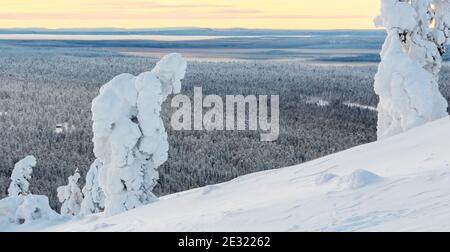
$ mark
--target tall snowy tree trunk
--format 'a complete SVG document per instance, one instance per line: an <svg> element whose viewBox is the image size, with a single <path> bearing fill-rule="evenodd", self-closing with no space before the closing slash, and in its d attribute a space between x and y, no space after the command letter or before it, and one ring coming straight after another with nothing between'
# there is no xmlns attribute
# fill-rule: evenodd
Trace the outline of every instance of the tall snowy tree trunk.
<svg viewBox="0 0 450 252"><path fill-rule="evenodd" d="M381 15L375 19L376 25L386 27L387 37L381 53L381 62L375 78L375 91L379 96L380 101L378 107L378 139L383 139L421 125L444 117L448 115L447 110L448 104L439 91L438 78L442 63L442 58L445 51L445 45L449 36L449 29L450 25L449 18L449 0L414 0L410 1L394 0L381 0Z"/></svg>

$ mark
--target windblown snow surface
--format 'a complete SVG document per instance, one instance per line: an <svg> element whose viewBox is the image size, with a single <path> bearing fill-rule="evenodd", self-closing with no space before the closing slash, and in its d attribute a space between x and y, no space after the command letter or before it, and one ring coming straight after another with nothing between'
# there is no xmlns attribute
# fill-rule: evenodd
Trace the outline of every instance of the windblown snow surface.
<svg viewBox="0 0 450 252"><path fill-rule="evenodd" d="M44 227L22 227L30 231L224 231L450 231L450 116L443 119L381 141L361 146L297 166L251 174L226 183L204 187L164 197L158 202L115 216L104 218L101 214L70 220L66 220Z"/></svg>

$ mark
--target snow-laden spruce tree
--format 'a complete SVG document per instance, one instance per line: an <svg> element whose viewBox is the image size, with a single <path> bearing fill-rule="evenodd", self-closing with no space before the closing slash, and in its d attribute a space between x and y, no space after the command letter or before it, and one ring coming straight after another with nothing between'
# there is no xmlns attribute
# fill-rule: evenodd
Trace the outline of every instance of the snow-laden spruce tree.
<svg viewBox="0 0 450 252"><path fill-rule="evenodd" d="M185 60L178 54L170 54L161 59L151 72L145 72L136 77L130 74L122 74L114 78L100 89L100 94L94 100L92 105L93 121L93 132L94 154L101 164L99 171L99 183L105 195L105 215L111 215L135 208L157 200L156 196L152 192L158 178L157 168L168 159L168 148L167 135L160 114L162 104L170 93L179 93L181 89L181 81L184 77L187 65Z"/></svg>
<svg viewBox="0 0 450 252"><path fill-rule="evenodd" d="M83 196L80 189L78 185L78 181L80 176L78 169L77 169L74 174L68 178L68 185L59 187L57 189L57 196L59 200L62 204L60 213L63 215L72 215L74 216L79 214L82 200L83 200Z"/></svg>
<svg viewBox="0 0 450 252"><path fill-rule="evenodd" d="M36 165L36 158L33 156L28 156L15 164L11 177L11 181L10 185L8 189L8 194L10 197L22 195L26 196L30 194L29 187L29 181L31 178L32 170Z"/></svg>
<svg viewBox="0 0 450 252"><path fill-rule="evenodd" d="M378 116L378 138L382 139L402 132L448 115L447 110L448 104L439 91L438 82L438 74L440 70L446 43L449 37L450 19L450 0L381 0L381 15L375 18L375 25L385 27L388 34L381 53L381 62L375 78L375 92L379 95Z"/></svg>
<svg viewBox="0 0 450 252"><path fill-rule="evenodd" d="M11 183L8 192L8 197L0 200L0 226L14 224L27 224L39 220L54 220L59 218L59 215L50 208L48 198L43 195L32 195L29 189L29 179L31 178L32 168L36 166L36 158L33 156L28 156L15 164L11 178Z"/></svg>
<svg viewBox="0 0 450 252"><path fill-rule="evenodd" d="M86 183L82 190L83 196L84 196L83 200L81 204L81 210L80 214L83 215L89 215L89 214L102 212L104 209L104 204L105 196L99 184L98 175L100 169L102 165L99 159L96 159L90 168L86 176Z"/></svg>

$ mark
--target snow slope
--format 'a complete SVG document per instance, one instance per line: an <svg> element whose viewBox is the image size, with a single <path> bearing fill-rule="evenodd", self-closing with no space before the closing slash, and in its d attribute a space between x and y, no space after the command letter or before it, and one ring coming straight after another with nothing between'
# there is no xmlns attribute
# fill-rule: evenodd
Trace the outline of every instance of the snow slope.
<svg viewBox="0 0 450 252"><path fill-rule="evenodd" d="M34 230L57 231L444 231L450 231L450 116L391 138L358 147L297 166L257 173L238 178L229 182L197 189L164 197L158 202L112 217L104 218L101 214L67 221L44 228L40 226ZM33 226L24 229L33 230Z"/></svg>

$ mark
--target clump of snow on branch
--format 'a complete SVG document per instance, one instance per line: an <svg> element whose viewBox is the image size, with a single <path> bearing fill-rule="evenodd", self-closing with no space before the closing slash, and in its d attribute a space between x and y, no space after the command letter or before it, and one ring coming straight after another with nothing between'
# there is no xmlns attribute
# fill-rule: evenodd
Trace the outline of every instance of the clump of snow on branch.
<svg viewBox="0 0 450 252"><path fill-rule="evenodd" d="M94 100L92 105L93 119L93 130L94 154L101 165L98 174L99 184L105 195L105 211L108 216L132 209L158 200L152 191L157 182L158 176L157 168L168 159L168 148L167 135L160 114L162 104L169 94L181 92L181 81L184 77L187 65L185 60L178 54L169 54L162 59L151 72L145 72L136 77L130 74L122 74L114 78L100 89L100 94Z"/></svg>
<svg viewBox="0 0 450 252"><path fill-rule="evenodd" d="M104 204L105 196L99 184L98 176L100 167L101 167L101 163L97 158L91 166L86 176L86 183L82 190L84 198L81 204L81 210L80 214L85 215L102 212L104 209Z"/></svg>
<svg viewBox="0 0 450 252"><path fill-rule="evenodd" d="M62 204L61 209L61 215L72 215L74 216L79 214L82 200L83 200L83 196L80 189L78 185L78 181L80 177L79 172L77 168L73 176L68 177L68 185L59 187L57 189L57 195L59 200Z"/></svg>
<svg viewBox="0 0 450 252"><path fill-rule="evenodd" d="M29 187L29 180L31 179L32 169L36 164L36 158L33 156L28 156L15 164L11 177L11 183L8 189L8 194L11 198L13 196L26 195L30 194Z"/></svg>
<svg viewBox="0 0 450 252"><path fill-rule="evenodd" d="M375 24L386 28L388 34L381 53L381 62L375 78L375 92L379 95L380 101L378 107L378 138L383 139L421 125L447 116L447 102L440 92L438 84L438 74L441 68L443 55L449 35L450 22L450 5L449 0L415 0L411 1L393 0L381 0L381 15L375 19Z"/></svg>
<svg viewBox="0 0 450 252"><path fill-rule="evenodd" d="M29 180L31 177L33 167L36 166L36 158L33 156L28 156L15 164L11 178L12 182L8 190L9 197L0 200L0 228L9 226L11 224L28 224L38 220L51 220L59 218L59 215L50 208L48 199L46 196L38 195L32 195L29 190Z"/></svg>

